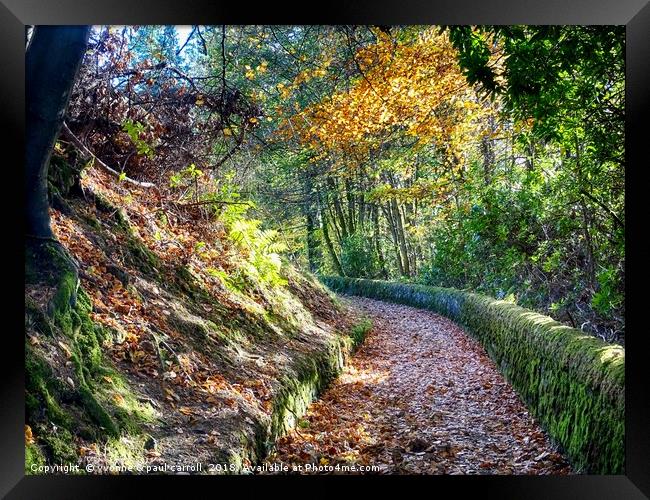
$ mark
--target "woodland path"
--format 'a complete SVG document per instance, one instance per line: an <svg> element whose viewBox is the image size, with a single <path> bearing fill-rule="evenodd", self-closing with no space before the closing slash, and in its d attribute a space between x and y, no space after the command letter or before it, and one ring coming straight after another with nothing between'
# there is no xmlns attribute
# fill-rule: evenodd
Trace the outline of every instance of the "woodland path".
<svg viewBox="0 0 650 500"><path fill-rule="evenodd" d="M294 464L315 463L332 466L337 464L378 465L381 473L452 474L572 474L572 470L563 456L556 450L523 403L478 342L449 320L429 311L363 298L352 297L343 299L352 307L373 321L373 328L339 379L315 402L297 428L278 442L277 450L267 461Z"/></svg>

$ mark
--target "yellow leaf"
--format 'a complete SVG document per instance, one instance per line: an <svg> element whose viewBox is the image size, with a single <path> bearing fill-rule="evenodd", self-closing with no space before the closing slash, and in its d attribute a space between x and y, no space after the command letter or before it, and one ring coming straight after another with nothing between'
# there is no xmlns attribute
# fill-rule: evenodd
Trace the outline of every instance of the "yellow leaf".
<svg viewBox="0 0 650 500"><path fill-rule="evenodd" d="M24 426L26 444L33 444L35 441L31 428L28 424Z"/></svg>
<svg viewBox="0 0 650 500"><path fill-rule="evenodd" d="M185 415L189 415L193 414L193 412L190 408L186 407L180 407L179 410L179 412Z"/></svg>

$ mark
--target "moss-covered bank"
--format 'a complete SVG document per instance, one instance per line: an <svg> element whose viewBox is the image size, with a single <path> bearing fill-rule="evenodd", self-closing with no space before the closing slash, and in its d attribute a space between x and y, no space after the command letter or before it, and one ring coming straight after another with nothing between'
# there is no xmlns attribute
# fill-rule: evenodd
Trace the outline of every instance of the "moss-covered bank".
<svg viewBox="0 0 650 500"><path fill-rule="evenodd" d="M347 335L333 335L317 352L313 352L308 356L296 358L291 369L279 380L278 388L274 397L270 419L255 420L253 428L248 432L242 432L240 448L227 450L221 462L231 464L233 468L222 472L236 474L244 472L243 463L260 464L271 452L277 439L283 436L298 424L301 417L305 415L309 406L343 370L346 360L361 344L372 327L370 320L362 320L351 328Z"/></svg>
<svg viewBox="0 0 650 500"><path fill-rule="evenodd" d="M27 243L25 266L26 286L43 290L49 298L44 305L26 295L25 305L25 324L27 336L25 345L26 407L26 422L33 429L36 441L26 447L25 472L34 473L33 467L46 463L76 463L79 456L74 435L89 441L102 442L107 438L118 438L123 434L139 432L140 424L153 418L151 409L140 404L123 379L104 357L101 345L107 334L90 319L91 300L79 285L78 271L75 263L60 244L52 240L40 240Z"/></svg>
<svg viewBox="0 0 650 500"><path fill-rule="evenodd" d="M305 414L310 403L319 396L327 386L341 371L345 364L345 360L364 339L372 324L364 320L352 328L348 336L334 337L321 352L319 356L311 358L304 358L296 362L292 374L281 381L281 388L274 403L270 433L270 440L275 440L297 424L297 419Z"/></svg>
<svg viewBox="0 0 650 500"><path fill-rule="evenodd" d="M620 474L624 472L624 390L625 352L621 346L609 344L573 328L561 324L548 317L512 304L485 296L453 289L393 283L383 281L334 277L324 277L322 281L334 291L391 301L432 310L461 324L478 339L551 436L564 450L576 468L589 473Z"/></svg>
<svg viewBox="0 0 650 500"><path fill-rule="evenodd" d="M80 446L93 442L110 448L111 442L118 447L124 442L141 443L143 435L141 423L154 421L154 411L150 406L142 404L123 375L113 367L102 351L104 342L110 340L111 333L91 321L91 300L80 285L77 264L57 241L47 240L30 243L26 248L25 274L27 288L45 290L49 300L36 300L27 295L25 303L26 351L26 423L32 428L35 441L26 445L25 470L27 474L37 472L40 465L78 463ZM260 415L251 415L251 426L242 423L235 445L224 450L223 461L233 465L235 469L224 472L243 472L244 463L261 463L272 449L276 440L297 424L309 405L342 370L345 360L364 339L371 326L370 321L364 320L353 326L347 333L333 331L309 338L314 344L309 350L294 352L274 391L271 414L260 419ZM245 330L267 332L268 324L252 324L249 317ZM194 335L186 322L176 325L188 338ZM131 455L138 452L135 448L122 454ZM184 284L190 287L192 282L185 278ZM316 282L308 286L323 287Z"/></svg>

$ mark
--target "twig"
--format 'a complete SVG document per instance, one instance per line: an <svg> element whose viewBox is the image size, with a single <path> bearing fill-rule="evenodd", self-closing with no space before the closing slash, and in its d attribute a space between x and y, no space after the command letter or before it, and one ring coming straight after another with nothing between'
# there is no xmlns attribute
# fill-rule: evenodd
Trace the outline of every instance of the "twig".
<svg viewBox="0 0 650 500"><path fill-rule="evenodd" d="M189 35L184 43L176 53L177 57L180 54L191 39L197 29L197 28L196 24L192 29Z"/></svg>
<svg viewBox="0 0 650 500"><path fill-rule="evenodd" d="M235 205L247 205L251 206L251 202L238 202L219 200L206 200L204 201L194 202L190 203L168 202L173 205L179 207L189 207L207 205L212 204Z"/></svg>
<svg viewBox="0 0 650 500"><path fill-rule="evenodd" d="M64 121L62 128L62 132L80 151L86 158L91 158L104 170L119 179L142 188L152 188L157 189L155 184L147 182L141 182L122 175L121 173L113 169L101 160L84 145L74 134L69 128L67 124Z"/></svg>

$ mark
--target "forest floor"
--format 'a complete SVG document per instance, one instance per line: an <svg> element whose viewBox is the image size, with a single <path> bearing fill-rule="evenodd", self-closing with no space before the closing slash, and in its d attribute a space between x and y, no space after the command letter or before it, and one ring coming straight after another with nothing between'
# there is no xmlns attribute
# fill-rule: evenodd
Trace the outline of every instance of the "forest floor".
<svg viewBox="0 0 650 500"><path fill-rule="evenodd" d="M288 465L322 464L322 470L330 470L338 464L374 465L380 468L374 472L389 474L571 474L575 472L528 411L519 397L478 342L450 320L428 311L364 298L344 298L347 304L373 320L373 327L365 341L340 377L309 410L297 428L279 440L274 454L269 457L268 464L281 462Z"/></svg>

